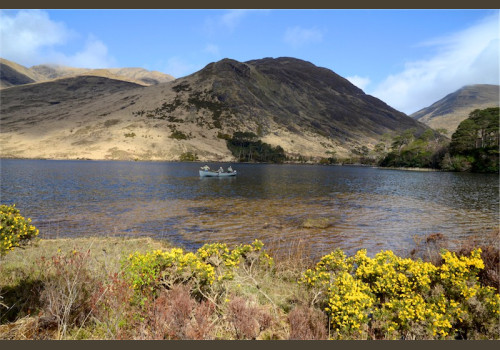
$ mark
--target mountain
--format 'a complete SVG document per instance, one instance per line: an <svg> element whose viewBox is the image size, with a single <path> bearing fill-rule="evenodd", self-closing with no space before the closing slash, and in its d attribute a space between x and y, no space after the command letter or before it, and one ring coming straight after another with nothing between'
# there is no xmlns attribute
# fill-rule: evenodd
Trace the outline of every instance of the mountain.
<svg viewBox="0 0 500 350"><path fill-rule="evenodd" d="M424 123L434 129L443 128L447 130L449 137L454 133L461 121L465 120L472 111L476 109L484 109L490 107L495 107L499 106L500 96L500 85L489 85L483 84L481 85L468 85L446 96L442 99L436 102L430 106L422 109L410 115L414 119Z"/></svg>
<svg viewBox="0 0 500 350"><path fill-rule="evenodd" d="M4 88L13 86L32 83L43 79L43 77L27 68L14 62L1 58L0 59L0 88Z"/></svg>
<svg viewBox="0 0 500 350"><path fill-rule="evenodd" d="M128 81L143 85L153 85L170 81L175 79L173 76L156 71L149 71L142 68L118 68L98 69L76 68L57 65L38 65L31 67L31 70L47 78L46 80L82 75L92 75L105 77L113 79Z"/></svg>
<svg viewBox="0 0 500 350"><path fill-rule="evenodd" d="M66 78L87 75L99 76L117 80L121 80L131 82L142 85L153 85L171 81L175 79L173 76L156 71L149 71L142 68L117 68L97 69L77 68L58 65L39 65L28 68L6 59L0 58L0 88L4 88L38 82L43 82L61 78Z"/></svg>
<svg viewBox="0 0 500 350"><path fill-rule="evenodd" d="M282 147L289 157L327 157L334 152L339 156L348 156L352 150L366 146L373 147L384 133L398 133L411 127L422 133L427 127L364 92L334 72L294 58L267 58L243 62L227 59L212 63L194 74L169 82L145 86L110 78L93 76L79 76L4 89L0 95L1 157L121 159L178 160L181 154L188 152L196 153L201 161L230 161L235 160L226 145L226 138L238 131L256 133L262 142Z"/></svg>

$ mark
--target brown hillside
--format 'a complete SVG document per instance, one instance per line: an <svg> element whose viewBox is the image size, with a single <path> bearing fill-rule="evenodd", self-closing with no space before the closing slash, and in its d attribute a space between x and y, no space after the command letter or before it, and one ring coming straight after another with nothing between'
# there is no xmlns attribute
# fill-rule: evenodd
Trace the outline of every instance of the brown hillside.
<svg viewBox="0 0 500 350"><path fill-rule="evenodd" d="M201 160L230 161L234 159L227 148L223 135L231 135L237 131L252 131L264 142L281 146L289 156L327 157L335 151L338 156L348 155L351 150L365 146L373 146L384 133L397 133L411 127L422 132L426 127L359 89L346 80L328 69L316 67L311 63L291 58L266 59L243 62L226 59L210 64L203 69L189 76L170 82L145 87L113 79L91 76L60 79L45 83L14 87L3 90L1 97L0 136L3 146L0 152L2 157L121 159L178 160L182 153L195 152Z"/></svg>

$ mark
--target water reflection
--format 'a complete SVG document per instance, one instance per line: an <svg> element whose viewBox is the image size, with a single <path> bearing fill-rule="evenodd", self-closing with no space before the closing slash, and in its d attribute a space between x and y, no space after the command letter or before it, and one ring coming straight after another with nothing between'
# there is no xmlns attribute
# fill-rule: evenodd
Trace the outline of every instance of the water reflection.
<svg viewBox="0 0 500 350"><path fill-rule="evenodd" d="M92 235L144 235L165 238L192 250L207 242L243 243L258 238L268 242L278 237L285 245L300 238L308 241L316 254L324 254L339 246L351 253L365 247L371 254L385 248L404 253L412 244L414 237L439 232L452 239L464 240L491 230L498 230L498 177L493 175L415 172L339 166L328 167L297 165L257 165L243 164L233 165L239 176L228 178L198 178L197 171L200 164L187 163L1 160L1 202L10 204L15 203L40 229L42 237ZM219 164L208 164L215 168Z"/></svg>

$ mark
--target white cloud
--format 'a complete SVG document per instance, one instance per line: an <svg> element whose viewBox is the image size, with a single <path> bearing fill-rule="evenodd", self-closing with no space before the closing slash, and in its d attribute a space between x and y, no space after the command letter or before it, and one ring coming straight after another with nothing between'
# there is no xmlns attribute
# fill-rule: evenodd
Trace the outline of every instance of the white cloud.
<svg viewBox="0 0 500 350"><path fill-rule="evenodd" d="M409 114L428 106L447 95L466 85L473 84L499 84L499 18L497 13L466 29L448 36L435 39L422 44L436 49L433 58L405 63L404 71L389 76L370 93L397 109Z"/></svg>
<svg viewBox="0 0 500 350"><path fill-rule="evenodd" d="M77 40L82 36L67 27L64 23L52 21L47 13L39 10L23 10L16 13L5 11L0 12L0 35L1 41L0 56L26 66L48 63L58 64L76 67L95 68L101 68L110 67L115 61L109 54L106 45L101 41L90 35L81 49L75 53L65 52L65 44L70 40Z"/></svg>
<svg viewBox="0 0 500 350"><path fill-rule="evenodd" d="M0 48L2 57L15 61L21 64L26 64L41 63L39 62L33 62L43 49L64 44L72 34L63 23L57 22L50 20L48 14L42 11L36 10L23 10L14 15L10 15L9 12L4 11L0 12L0 32L1 44Z"/></svg>
<svg viewBox="0 0 500 350"><path fill-rule="evenodd" d="M322 41L323 37L323 32L317 28L310 28L308 29L297 26L292 28L287 28L285 33L284 38L285 43L289 44L294 48L298 48L307 44L312 43L318 43Z"/></svg>
<svg viewBox="0 0 500 350"><path fill-rule="evenodd" d="M350 76L345 78L351 82L351 83L355 85L359 88L363 90L365 90L365 89L371 82L370 78L366 77L361 77L357 75L353 75L355 76Z"/></svg>
<svg viewBox="0 0 500 350"><path fill-rule="evenodd" d="M213 44L207 44L204 49L203 51L207 53L211 54L215 56L219 56L220 55L220 51L218 46Z"/></svg>
<svg viewBox="0 0 500 350"><path fill-rule="evenodd" d="M82 50L70 55L65 54L61 52L52 52L46 55L43 62L49 62L67 66L83 68L107 68L115 66L116 62L114 58L109 55L107 46L101 41L91 36L89 36Z"/></svg>

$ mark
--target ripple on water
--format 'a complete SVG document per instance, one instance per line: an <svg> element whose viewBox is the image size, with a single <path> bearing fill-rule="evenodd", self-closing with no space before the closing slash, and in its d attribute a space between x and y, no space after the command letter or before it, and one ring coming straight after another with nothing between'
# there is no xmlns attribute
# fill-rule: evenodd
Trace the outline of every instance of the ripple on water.
<svg viewBox="0 0 500 350"><path fill-rule="evenodd" d="M93 235L142 235L165 238L192 250L207 242L248 243L257 238L284 248L303 240L316 255L324 254L338 247L351 253L365 247L371 255L382 249L390 249L403 253L412 248L414 238L438 232L451 239L464 240L479 236L487 231L498 230L498 178L472 174L434 173L420 173L350 167L281 166L238 164L238 176L230 179L201 179L196 175L199 164L187 163L8 161L2 160L1 185L2 201L8 204L14 203L40 228L42 237Z"/></svg>

